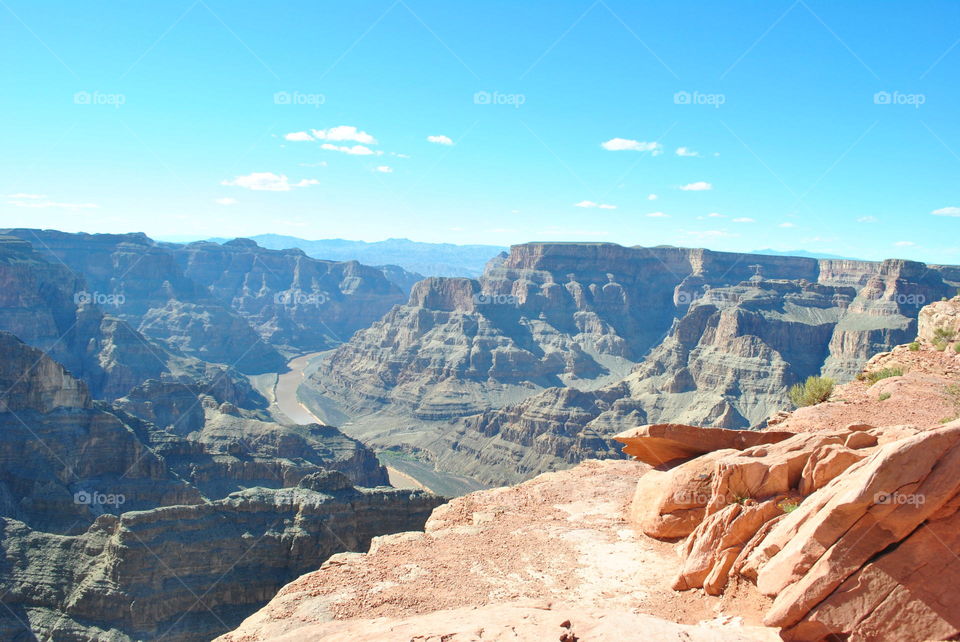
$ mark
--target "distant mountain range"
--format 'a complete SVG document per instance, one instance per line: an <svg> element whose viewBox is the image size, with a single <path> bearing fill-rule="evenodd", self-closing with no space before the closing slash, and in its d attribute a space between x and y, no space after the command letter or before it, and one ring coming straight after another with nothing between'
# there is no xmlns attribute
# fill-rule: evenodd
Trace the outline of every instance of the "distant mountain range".
<svg viewBox="0 0 960 642"><path fill-rule="evenodd" d="M853 257L848 257L831 254L810 252L803 250L795 250L781 251L770 249L753 250L751 253L756 254L775 256L793 256L820 259L860 260L864 260Z"/></svg>
<svg viewBox="0 0 960 642"><path fill-rule="evenodd" d="M340 239L308 240L285 235L266 234L249 237L265 248L278 250L297 247L313 258L341 261L355 260L368 265L396 265L413 272L426 276L463 277L477 277L482 273L487 262L501 252L508 250L506 246L480 245L459 245L447 243L427 243L393 238L377 242L356 241ZM221 243L231 239L212 238L207 240Z"/></svg>

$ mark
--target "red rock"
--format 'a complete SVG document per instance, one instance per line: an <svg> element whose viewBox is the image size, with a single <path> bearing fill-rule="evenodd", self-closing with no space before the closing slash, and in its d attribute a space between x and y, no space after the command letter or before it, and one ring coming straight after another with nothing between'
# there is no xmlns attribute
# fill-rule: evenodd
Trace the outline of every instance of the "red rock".
<svg viewBox="0 0 960 642"><path fill-rule="evenodd" d="M653 466L659 466L680 460L686 460L708 452L724 449L731 449L741 450L761 444L775 443L791 437L795 433L783 432L716 429L698 427L680 424L651 424L637 427L618 434L613 438L625 444L623 452Z"/></svg>
<svg viewBox="0 0 960 642"><path fill-rule="evenodd" d="M878 445L878 440L875 435L865 432L856 432L848 437L845 442L846 447L854 450L864 448L872 447Z"/></svg>
<svg viewBox="0 0 960 642"><path fill-rule="evenodd" d="M851 450L849 446L850 438L860 435L872 436L865 433L855 433L846 440L844 447L838 444L829 444L817 449L808 460L801 475L799 491L802 495L808 495L822 487L846 470L852 465L862 460L866 455ZM875 436L872 443L876 443Z"/></svg>

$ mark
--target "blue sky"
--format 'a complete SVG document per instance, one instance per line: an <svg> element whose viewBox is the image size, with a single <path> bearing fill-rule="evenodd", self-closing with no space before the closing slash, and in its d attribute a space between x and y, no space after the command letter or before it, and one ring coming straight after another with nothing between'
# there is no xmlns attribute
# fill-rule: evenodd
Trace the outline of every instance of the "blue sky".
<svg viewBox="0 0 960 642"><path fill-rule="evenodd" d="M143 231L155 237L243 236L270 232L312 238L385 239L507 244L535 240L607 241L645 245L670 244L728 250L801 249L875 259L897 257L960 264L960 82L960 4L949 2L525 2L380 1L267 3L194 0L155 2L33 2L0 0L0 56L4 90L0 98L0 226L35 226L77 231Z"/></svg>

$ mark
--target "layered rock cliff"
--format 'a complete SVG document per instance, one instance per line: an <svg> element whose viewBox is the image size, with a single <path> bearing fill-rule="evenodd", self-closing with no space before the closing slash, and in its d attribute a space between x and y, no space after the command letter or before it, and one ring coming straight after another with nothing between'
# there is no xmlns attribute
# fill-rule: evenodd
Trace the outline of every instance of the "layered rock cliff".
<svg viewBox="0 0 960 642"><path fill-rule="evenodd" d="M391 282L383 270L353 262L337 262L312 259L299 250L268 250L245 238L222 244L201 242L184 245L155 242L142 234L72 234L49 230L11 229L2 232L32 244L35 254L62 269L61 288L72 279L77 284L71 295L81 303L93 303L178 354L229 365L245 373L279 372L285 361L281 354L324 350L346 341L357 329L364 328L407 297L401 287ZM409 273L393 274L404 283L410 279Z"/></svg>
<svg viewBox="0 0 960 642"><path fill-rule="evenodd" d="M391 282L383 269L363 265L355 261L337 262L312 259L299 249L267 250L248 239L237 239L222 244L200 242L171 248L186 277L206 288L210 294L247 320L262 338L271 345L293 352L316 351L327 349L346 341L358 330L366 327L383 316L391 307L406 300L405 290ZM397 267L390 274L408 287L410 274Z"/></svg>
<svg viewBox="0 0 960 642"><path fill-rule="evenodd" d="M915 337L919 308L953 290L955 270L906 261L864 262L737 254L678 248L627 248L609 244L532 243L511 248L510 254L490 262L482 279L427 279L416 285L409 300L329 355L309 380L305 395L316 412L339 424L350 422L350 433L378 447L408 449L440 468L493 484L510 483L593 456L606 456L608 449L603 438L639 422L679 421L731 428L756 427L785 403L788 387L814 373L849 380L870 356Z"/></svg>
<svg viewBox="0 0 960 642"><path fill-rule="evenodd" d="M147 381L113 405L91 399L85 385L44 353L0 331L0 544L5 552L4 572L0 576L0 635L5 639L139 639L206 640L227 630L268 600L281 585L338 552L364 550L373 536L420 527L439 499L427 493L383 488L387 475L370 450L331 427L278 425L264 420L263 410L242 409L221 397L239 394L230 386L204 386L172 379Z"/></svg>

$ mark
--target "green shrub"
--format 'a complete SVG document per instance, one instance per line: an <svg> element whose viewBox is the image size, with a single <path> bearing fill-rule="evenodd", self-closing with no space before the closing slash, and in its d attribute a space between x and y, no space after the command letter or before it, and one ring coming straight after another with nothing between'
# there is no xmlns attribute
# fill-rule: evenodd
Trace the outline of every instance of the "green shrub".
<svg viewBox="0 0 960 642"><path fill-rule="evenodd" d="M785 500L780 503L779 506L784 513L790 513L796 510L800 505L799 501L791 500Z"/></svg>
<svg viewBox="0 0 960 642"><path fill-rule="evenodd" d="M883 379L896 376L902 376L904 372L903 368L899 366L894 367L890 367L871 372L865 374L864 379L872 385Z"/></svg>
<svg viewBox="0 0 960 642"><path fill-rule="evenodd" d="M909 351L919 351L920 347L920 346L919 342L915 341L908 344Z"/></svg>
<svg viewBox="0 0 960 642"><path fill-rule="evenodd" d="M885 393L881 393L878 397L879 401L884 401L890 398L892 393L886 392Z"/></svg>
<svg viewBox="0 0 960 642"><path fill-rule="evenodd" d="M948 342L953 340L955 336L955 330L941 327L937 327L933 333L933 337L934 341L944 341Z"/></svg>
<svg viewBox="0 0 960 642"><path fill-rule="evenodd" d="M796 384L790 388L789 393L790 399L797 407L801 407L813 405L826 401L832 393L835 383L831 378L818 376L809 376L803 384Z"/></svg>
<svg viewBox="0 0 960 642"><path fill-rule="evenodd" d="M959 342L954 345L954 350L956 353L960 353L960 342Z"/></svg>

